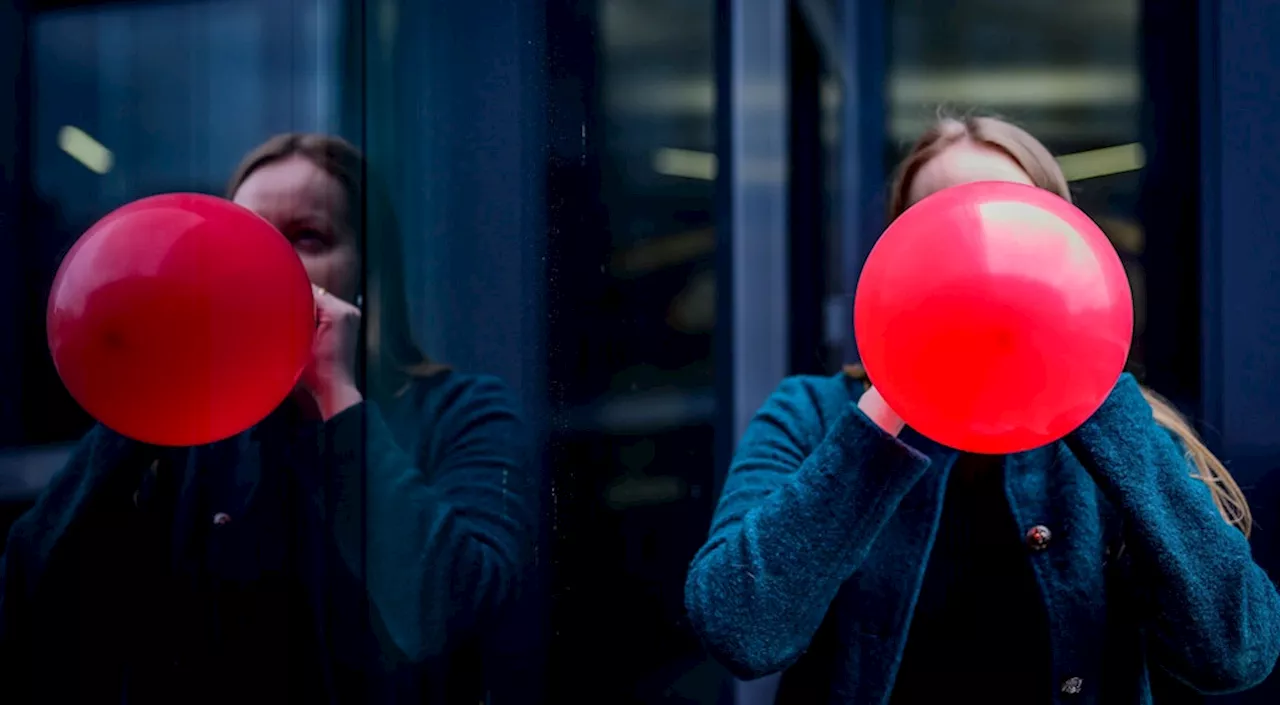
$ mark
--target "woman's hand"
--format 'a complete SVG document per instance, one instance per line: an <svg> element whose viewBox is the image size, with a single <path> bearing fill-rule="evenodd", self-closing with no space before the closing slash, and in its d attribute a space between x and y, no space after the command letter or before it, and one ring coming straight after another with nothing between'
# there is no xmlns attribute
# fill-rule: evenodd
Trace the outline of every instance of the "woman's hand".
<svg viewBox="0 0 1280 705"><path fill-rule="evenodd" d="M361 313L358 308L330 294L320 287L313 286L316 305L317 329L312 352L312 360L302 374L300 384L314 398L323 419L328 420L342 411L364 400L356 382L356 362Z"/></svg>
<svg viewBox="0 0 1280 705"><path fill-rule="evenodd" d="M887 433L895 437L899 435L905 425L903 419L889 407L876 388L872 386L862 395L857 404L858 408Z"/></svg>

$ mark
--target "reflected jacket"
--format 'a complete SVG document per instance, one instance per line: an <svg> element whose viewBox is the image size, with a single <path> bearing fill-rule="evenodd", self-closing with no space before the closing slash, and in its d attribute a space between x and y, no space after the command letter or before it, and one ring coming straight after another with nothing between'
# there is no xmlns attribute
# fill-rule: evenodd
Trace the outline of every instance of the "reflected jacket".
<svg viewBox="0 0 1280 705"><path fill-rule="evenodd" d="M909 433L901 440L887 434L855 407L862 386L842 375L832 378L787 378L749 424L732 463L708 539L694 559L685 586L690 620L714 656L741 678L751 679L820 660L830 682L819 684L825 702L880 705L889 701L941 513L948 473L957 453ZM1202 693L1230 693L1252 687L1267 678L1280 654L1280 598L1273 582L1253 560L1246 537L1224 521L1178 441L1156 423L1136 381L1126 373L1094 416L1063 441L1005 458L1007 500L1022 532L1043 525L1054 533L1048 549L1028 553L1049 620L1053 703L1150 703L1153 668ZM820 627L834 637L815 643Z"/></svg>
<svg viewBox="0 0 1280 705"><path fill-rule="evenodd" d="M365 401L324 422L304 420L289 404L250 431L220 443L189 449L159 449L132 442L100 426L86 436L37 502L10 530L0 581L0 698L6 703L203 703L207 702L444 703L480 701L478 658L487 634L515 598L531 549L536 493L528 472L520 426L507 388L495 379L447 372L417 381L384 408ZM172 495L146 499L147 479L172 481Z"/></svg>

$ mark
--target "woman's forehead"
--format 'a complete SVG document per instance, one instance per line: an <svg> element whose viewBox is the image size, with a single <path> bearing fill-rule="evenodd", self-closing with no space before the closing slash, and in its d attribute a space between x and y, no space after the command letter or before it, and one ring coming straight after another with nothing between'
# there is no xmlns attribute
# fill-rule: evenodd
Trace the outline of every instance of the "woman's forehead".
<svg viewBox="0 0 1280 705"><path fill-rule="evenodd" d="M345 210L346 198L339 182L321 169L304 158L289 158L262 166L247 177L237 190L232 200L264 215L299 217L307 216L329 218Z"/></svg>
<svg viewBox="0 0 1280 705"><path fill-rule="evenodd" d="M981 181L1004 181L1033 185L1030 177L1012 157L1002 150L986 145L969 141L963 141L949 146L923 164L916 173L910 185L909 202L914 203L937 191L954 186Z"/></svg>

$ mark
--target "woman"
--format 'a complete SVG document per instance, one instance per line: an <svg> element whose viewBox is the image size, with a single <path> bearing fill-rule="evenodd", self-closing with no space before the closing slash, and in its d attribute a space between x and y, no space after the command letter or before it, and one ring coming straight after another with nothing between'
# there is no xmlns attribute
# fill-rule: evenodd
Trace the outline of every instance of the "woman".
<svg viewBox="0 0 1280 705"><path fill-rule="evenodd" d="M536 493L519 440L521 429L506 388L494 378L464 375L427 361L410 339L396 238L365 237L365 233L392 234L391 212L367 184L364 158L348 143L328 136L287 134L272 139L247 156L231 181L228 197L269 219L293 244L315 285L318 325L312 360L293 398L255 428L225 442L189 449L159 449L127 440L100 426L90 432L35 505L12 529L4 558L0 614L0 686L5 703L392 702L476 704L482 697L481 656L487 633L515 597L532 542Z"/></svg>
<svg viewBox="0 0 1280 705"><path fill-rule="evenodd" d="M878 705L972 701L986 704L1063 702L1150 703L1152 674L1165 673L1203 693L1231 692L1255 686L1270 673L1280 652L1280 599L1272 582L1252 560L1247 537L1251 519L1242 494L1225 469L1171 407L1124 374L1094 416L1061 443L1004 457L962 454L929 442L905 426L855 367L835 378L787 378L748 426L732 464L708 540L693 561L685 591L692 622L716 657L745 679L783 671L778 703ZM982 117L942 120L917 143L901 168L889 202L893 218L932 192L968 181L1001 180L1031 184L1070 198L1069 188L1055 160L1033 137L1009 123Z"/></svg>

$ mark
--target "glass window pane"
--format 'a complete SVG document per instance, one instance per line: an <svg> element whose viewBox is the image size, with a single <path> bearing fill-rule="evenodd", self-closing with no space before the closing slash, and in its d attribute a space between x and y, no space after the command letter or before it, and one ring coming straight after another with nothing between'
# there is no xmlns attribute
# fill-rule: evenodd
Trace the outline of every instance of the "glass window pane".
<svg viewBox="0 0 1280 705"><path fill-rule="evenodd" d="M110 210L142 197L175 190L222 194L238 158L268 135L289 130L328 132L337 129L339 20L337 0L265 4L248 0L208 0L187 2L116 3L43 12L31 19L31 163L33 198L30 216L41 235L26 261L30 304L37 309L63 254L86 228ZM71 441L88 429L88 419L66 394L49 362L42 327L25 334L24 443Z"/></svg>
<svg viewBox="0 0 1280 705"><path fill-rule="evenodd" d="M894 0L888 4L891 29L888 87L889 152L887 170L894 167L917 137L935 120L940 112L990 114L1012 120L1043 142L1059 159L1078 205L1100 224L1124 259L1134 292L1136 321L1131 367L1140 374L1146 352L1143 342L1146 314L1145 279L1141 257L1145 247L1145 235L1138 213L1140 181L1145 158L1140 140L1142 85L1139 39L1141 5L1135 0L1090 0L1067 4L1036 1L1011 3L988 0L951 4L944 8L925 0Z"/></svg>
<svg viewBox="0 0 1280 705"><path fill-rule="evenodd" d="M21 428L0 453L0 527L9 535L4 568L0 700L21 702L28 686L40 701L165 702L198 683L197 701L230 700L251 691L276 701L521 703L543 679L545 589L538 564L546 418L544 295L544 119L541 27L493 20L517 16L512 5L358 3L338 0L91 2L22 16L30 54L12 94L30 98L11 107L27 132L19 165L24 208L0 216L22 228L2 254L23 262L15 334L21 353L0 367L19 387ZM73 399L51 361L44 320L54 273L78 237L112 210L151 195L180 192L228 196L257 225L288 264L270 274L291 281L307 359L279 391L278 403L230 436L177 446L97 423ZM240 242L247 224L233 231L211 215L181 234L149 222L107 267L101 257L81 284L130 270L132 296L168 311L153 293L170 287L176 338L128 338L150 314L138 304L102 330L135 363L184 335L208 335L208 354L176 374L211 377L227 354L252 379L259 358L224 344L239 322L255 327L285 304L244 298L263 279L248 249L240 266L202 232ZM103 287L69 317L99 315ZM141 395L111 402L136 409L171 400ZM58 556L32 591L28 571L51 554ZM121 369L105 352L82 379ZM160 371L131 365L140 386L154 386ZM54 642L81 644L62 660L48 652ZM216 388L209 395L212 416L230 391ZM58 661L74 678L54 678L45 670ZM197 408L187 428L205 428ZM451 41L419 42L426 32ZM442 69L420 72L424 58Z"/></svg>
<svg viewBox="0 0 1280 705"><path fill-rule="evenodd" d="M562 296L551 327L552 383L562 390L564 426L552 434L566 468L590 468L589 472L559 475L557 485L578 499L559 513L566 555L591 559L565 566L562 585L576 596L559 616L575 633L564 640L552 698L573 699L585 673L592 673L591 697L604 702L652 702L675 688L685 699L701 699L718 688L695 636L683 625L683 578L689 561L704 537L710 510L716 412L714 342L718 270L716 266L715 7L709 0L604 0L565 4L589 15L593 36L574 59L589 61L595 76L566 78L565 85L585 86L587 107L581 125L585 161L552 170L579 200L578 208L552 211L554 222L587 221L573 236L553 236L548 244L560 269L549 285Z"/></svg>
<svg viewBox="0 0 1280 705"><path fill-rule="evenodd" d="M541 701L658 702L674 691L699 702L715 698L724 680L683 619L682 583L711 511L717 412L715 342L717 304L715 4L683 1L136 0L128 2L34 2L28 14L0 4L0 46L24 45L27 55L0 53L18 104L0 109L22 137L0 166L17 174L16 198L0 183L0 226L18 224L0 255L19 264L2 322L16 351L0 350L3 419L16 422L0 434L0 535L9 532L3 573L4 638L18 635L15 661L0 661L0 700L19 700L27 687L46 701L158 702L194 682L208 686L194 697L228 701L249 688L276 701L531 704ZM148 196L176 193L221 196L256 214L289 242L313 287L292 268L311 349L275 405L231 436L175 446L97 422L76 400L50 354L46 315L55 273L81 235L111 211ZM235 257L192 258L183 278L171 276L177 236L150 223L115 263L149 286L192 287L171 331L208 335L206 362L224 353L233 317L209 313L233 298L245 320L284 305L266 297L243 303L254 281L210 274ZM58 556L31 591L24 569ZM117 322L128 329L147 315L137 305ZM120 369L104 354L86 378ZM112 401L139 410L151 401L118 394ZM171 349L155 336L130 349ZM256 358L244 354L235 363L249 377ZM53 643L83 645L54 659ZM212 361L188 375L212 379ZM129 368L152 383L160 370ZM209 410L230 391L209 392Z"/></svg>

